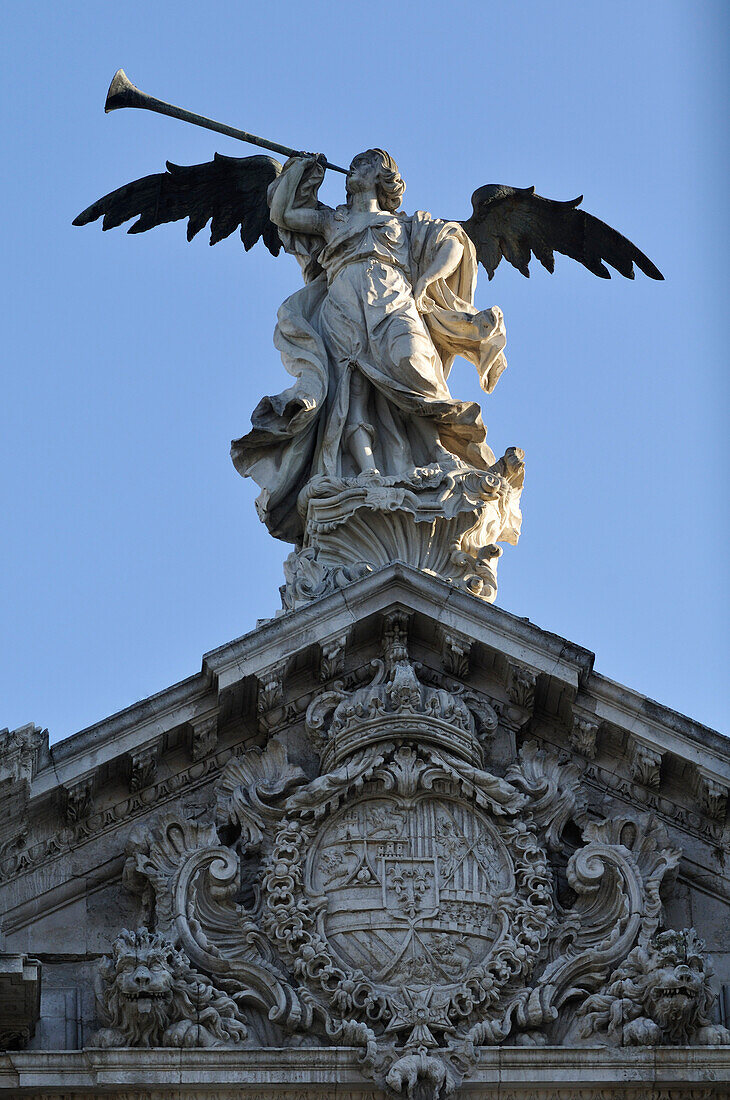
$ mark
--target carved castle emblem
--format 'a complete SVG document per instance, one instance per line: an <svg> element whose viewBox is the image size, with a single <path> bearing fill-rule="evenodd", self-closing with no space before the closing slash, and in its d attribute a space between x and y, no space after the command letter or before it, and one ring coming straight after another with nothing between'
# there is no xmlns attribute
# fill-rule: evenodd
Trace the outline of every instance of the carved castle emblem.
<svg viewBox="0 0 730 1100"><path fill-rule="evenodd" d="M290 810L279 830L263 885L266 929L313 992L329 1001L330 1010L381 1025L393 1039L401 1034L406 1043L434 1048L472 1016L476 1001L494 1001L520 978L527 980L552 926L551 873L536 835L512 817L525 802L514 787L474 768L461 775L456 761L440 751L389 744L360 758L367 767L363 793L350 800L348 787L360 787L363 774L358 768L350 785L345 775L333 801L331 780L312 801L306 788L290 800Z"/></svg>
<svg viewBox="0 0 730 1100"><path fill-rule="evenodd" d="M437 980L444 984L460 983L469 967L482 960L496 940L500 913L514 886L514 872L508 849L487 818L456 802L424 795L409 801L395 797L365 798L338 814L321 829L305 870L305 882L312 895L328 898L324 932L342 966L368 969L376 982L397 990L410 983Z"/></svg>
<svg viewBox="0 0 730 1100"><path fill-rule="evenodd" d="M319 774L308 779L278 739L229 761L218 782L215 817L196 820L170 813L131 838L124 881L140 895L157 943L170 942L173 959L185 958L186 977L230 1007L246 1026L236 1034L225 1021L206 1041L241 1041L245 1028L253 1044L312 1041L362 1047L362 1073L395 1092L424 1082L432 1096L448 1094L469 1074L481 1045L654 1042L726 1043L730 1033L709 1024L710 993L703 952L689 932L681 943L657 938L661 915L660 885L680 858L654 821L596 820L585 811L580 768L529 741L501 777L487 770L477 729L489 732L497 721L493 710L447 679L430 677L409 659L405 617L396 613L387 620L383 653L368 684L347 691L340 681L314 696L305 725L321 761ZM123 1012L140 1006L106 993L101 1006L117 1005L113 1035L131 1033ZM616 998L631 1001L623 1032L614 1026ZM166 1016L157 1042L170 1042ZM175 1019L174 1035L186 1029Z"/></svg>

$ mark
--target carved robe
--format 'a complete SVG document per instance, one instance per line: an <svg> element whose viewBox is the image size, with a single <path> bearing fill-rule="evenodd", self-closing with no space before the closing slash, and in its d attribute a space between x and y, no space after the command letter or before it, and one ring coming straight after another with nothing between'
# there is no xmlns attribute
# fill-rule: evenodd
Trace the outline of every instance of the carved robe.
<svg viewBox="0 0 730 1100"><path fill-rule="evenodd" d="M252 477L262 489L256 507L273 536L301 545L304 524L297 510L297 498L304 485L317 475L338 479L357 475L346 443L354 428L364 426L370 437L378 470L385 476L411 477L415 469L443 459L442 447L466 465L483 470L494 463L478 404L453 399L446 382L454 357L459 353L476 365L483 388L490 393L505 366L503 318L499 308L480 312L473 305L477 263L473 246L460 224L433 220L429 214L352 213L344 206L335 213L342 226L328 243L282 231L285 247L298 257L310 282L281 305L273 341L295 383L278 395L264 397L252 414L252 431L232 444L231 457L240 474ZM429 286L430 313L418 313L412 290L446 236L456 237L464 250L457 271Z"/></svg>

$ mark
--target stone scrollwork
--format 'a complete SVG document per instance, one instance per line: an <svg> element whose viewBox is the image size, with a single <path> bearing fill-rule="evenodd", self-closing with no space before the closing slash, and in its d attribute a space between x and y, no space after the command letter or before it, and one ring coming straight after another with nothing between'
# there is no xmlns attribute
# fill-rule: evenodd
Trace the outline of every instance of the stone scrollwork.
<svg viewBox="0 0 730 1100"><path fill-rule="evenodd" d="M303 606L343 588L373 571L373 567L366 562L357 562L353 564L329 564L320 559L320 553L317 547L311 546L301 550L293 550L284 561L284 574L286 583L280 589L283 609L287 611Z"/></svg>
<svg viewBox="0 0 730 1100"><path fill-rule="evenodd" d="M560 847L562 832L572 817L578 821L585 817L584 797L580 787L580 770L575 763L561 763L558 757L552 752L540 749L536 742L530 741L523 746L519 756L519 761L508 768L506 778L531 797L532 814L542 829L549 847L554 850Z"/></svg>
<svg viewBox="0 0 730 1100"><path fill-rule="evenodd" d="M153 932L123 933L101 970L106 987L104 1044L183 1045L244 1040L243 1019L257 1038L276 1027L276 1040L359 1047L361 1072L382 1088L437 1097L453 1092L475 1064L480 1046L497 1044L726 1043L730 1034L710 1023L709 965L693 932L661 933L661 887L672 875L680 857L652 818L596 820L585 806L582 766L533 741L525 743L501 776L488 770L489 738L478 735L479 726L497 721L492 711L475 721L473 692L410 661L407 613L398 610L386 618L382 656L373 662L370 682L330 680L308 705L305 727L319 758L319 773L310 778L291 761L283 740L229 759L217 784L215 809L208 820L168 812L130 838L124 882L146 899L143 913ZM184 964L204 987L221 995L216 1027L187 1007L180 1017L163 1016L149 1029L160 1000L127 994L121 959L134 937L162 954L165 975Z"/></svg>
<svg viewBox="0 0 730 1100"><path fill-rule="evenodd" d="M297 507L304 534L304 546L288 555L284 568L286 583L281 590L283 608L288 611L329 594L397 559L438 576L491 603L497 592L497 562L502 551L497 542L517 543L521 525L520 498L524 477L524 451L511 447L501 459L482 470L460 463L432 464L414 469L412 474L385 475L374 470L351 478L319 475L310 479L298 496Z"/></svg>
<svg viewBox="0 0 730 1100"><path fill-rule="evenodd" d="M306 777L301 769L289 763L284 745L272 739L265 750L254 749L228 763L217 786L216 821L219 830L230 826L238 830L238 846L243 852L258 846L262 841L266 824L278 820L282 814L276 803L282 795L303 782Z"/></svg>

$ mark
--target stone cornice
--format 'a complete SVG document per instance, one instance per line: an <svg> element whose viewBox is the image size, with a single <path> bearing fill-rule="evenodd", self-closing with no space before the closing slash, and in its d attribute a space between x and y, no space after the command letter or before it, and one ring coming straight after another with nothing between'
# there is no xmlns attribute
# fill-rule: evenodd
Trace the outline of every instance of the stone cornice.
<svg viewBox="0 0 730 1100"><path fill-rule="evenodd" d="M648 698L635 690L626 687L596 673L591 673L586 694L594 697L596 704L595 717L652 744L661 752L667 751L694 763L699 763L698 750L701 754L702 765L719 780L730 781L730 740L724 735Z"/></svg>
<svg viewBox="0 0 730 1100"><path fill-rule="evenodd" d="M131 753L168 731L184 724L209 711L214 685L206 673L198 673L52 746L49 751L49 759L42 764L33 784L33 798L41 796L59 785L72 780L86 772L93 771L127 753Z"/></svg>
<svg viewBox="0 0 730 1100"><path fill-rule="evenodd" d="M281 663L314 646L320 650L335 635L398 604L438 624L440 640L446 630L477 644L542 677L582 713L594 713L597 721L655 745L659 752L668 752L695 765L709 782L730 785L728 738L594 672L593 653L510 613L475 598L433 576L397 562L299 610L266 621L251 632L205 654L198 673L62 741L43 753L29 795L33 801L51 796L59 787L68 787L125 757L125 770L136 752L150 748L174 730L189 729L216 710L222 693L265 671L274 662Z"/></svg>
<svg viewBox="0 0 730 1100"><path fill-rule="evenodd" d="M497 646L506 657L555 675L578 686L586 681L592 669L594 656L591 652L506 611L478 600L439 579L399 562L395 563L301 609L262 624L257 630L206 654L202 666L217 677L221 689L232 679L238 679L267 663L261 656L270 648L279 655L294 655L305 646L331 635L333 620L343 617L354 624L399 602L413 611L436 619L442 627L481 642L488 647Z"/></svg>
<svg viewBox="0 0 730 1100"><path fill-rule="evenodd" d="M87 1050L79 1052L7 1052L0 1055L0 1093L44 1098L97 1095L158 1098L245 1097L272 1100L278 1096L307 1096L343 1100L349 1096L370 1100L385 1095L363 1080L359 1066L360 1051L352 1048L326 1048L204 1049L184 1050L156 1049ZM606 1100L610 1097L649 1100L655 1088L663 1100L685 1100L726 1096L730 1075L730 1047L706 1048L701 1047L633 1048L500 1047L482 1049L477 1065L460 1088L460 1095L477 1095L483 1100L547 1100L554 1097L580 1096L582 1100Z"/></svg>

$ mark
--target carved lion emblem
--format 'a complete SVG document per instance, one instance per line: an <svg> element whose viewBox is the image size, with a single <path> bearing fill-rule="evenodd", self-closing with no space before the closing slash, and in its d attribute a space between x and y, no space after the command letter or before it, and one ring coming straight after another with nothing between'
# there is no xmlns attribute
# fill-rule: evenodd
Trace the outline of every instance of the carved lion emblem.
<svg viewBox="0 0 730 1100"><path fill-rule="evenodd" d="M502 1018L506 1010L499 998L515 997L519 982L528 980L553 926L552 881L544 850L532 830L513 819L521 798L516 788L486 773L468 767L467 778L438 750L386 744L376 752L369 751L291 797L263 876L266 931L314 996L328 1002L335 1017L357 1020L393 1040L401 1034L408 1050L429 1049L472 1023L476 1013Z"/></svg>
<svg viewBox="0 0 730 1100"><path fill-rule="evenodd" d="M185 954L159 934L140 929L135 932L124 929L114 942L111 953L100 965L97 1001L100 1016L110 1026L100 1029L91 1039L92 1045L103 1047L207 1047L231 1045L246 1038L247 1030L234 1001L193 970Z"/></svg>
<svg viewBox="0 0 730 1100"><path fill-rule="evenodd" d="M618 1045L701 1044L714 1045L730 1043L730 1030L710 1022L709 1012L715 997L710 988L711 966L704 953L704 945L693 929L680 931L671 930L655 935L646 947L640 946L631 951L623 965L614 972L606 988L585 1001L580 1012L582 1019L581 1033L584 1038L603 1031L608 1042Z"/></svg>
<svg viewBox="0 0 730 1100"><path fill-rule="evenodd" d="M312 895L327 899L322 928L341 966L370 973L378 985L396 990L412 985L460 985L468 968L486 957L501 927L499 916L514 887L512 863L505 844L487 816L459 803L427 794L419 798L373 797L360 800L333 817L320 832L308 859L306 881L311 884Z"/></svg>

